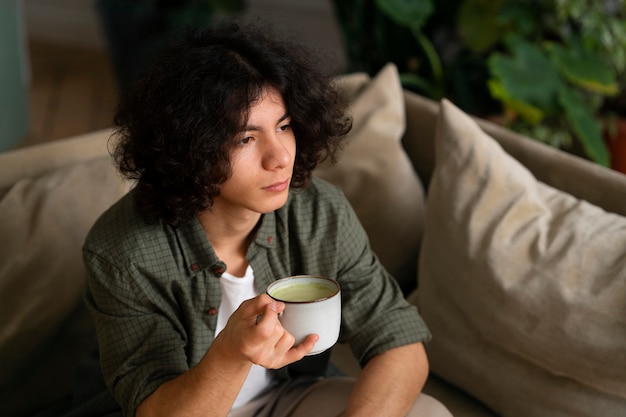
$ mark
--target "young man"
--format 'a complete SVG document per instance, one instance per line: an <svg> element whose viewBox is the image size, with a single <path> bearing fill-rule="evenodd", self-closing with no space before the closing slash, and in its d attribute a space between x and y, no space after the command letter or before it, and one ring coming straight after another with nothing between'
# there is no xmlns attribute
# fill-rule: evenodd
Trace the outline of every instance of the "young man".
<svg viewBox="0 0 626 417"><path fill-rule="evenodd" d="M88 272L86 299L95 320L102 367L107 385L126 416L415 416L449 416L447 409L420 392L429 371L423 344L430 336L424 322L371 252L365 233L340 190L310 175L319 161L333 157L352 124L332 79L315 69L313 57L300 46L270 37L265 30L232 26L215 30L195 31L165 51L153 68L122 103L115 117L118 132L113 153L121 174L136 181L136 187L97 221L84 244L84 257ZM341 341L348 343L364 368L358 379L324 377L325 363L318 365L315 357L307 357L318 337L312 334L298 346L277 320L285 305L264 295L267 285L277 279L298 273L332 277L340 283L343 297Z"/></svg>

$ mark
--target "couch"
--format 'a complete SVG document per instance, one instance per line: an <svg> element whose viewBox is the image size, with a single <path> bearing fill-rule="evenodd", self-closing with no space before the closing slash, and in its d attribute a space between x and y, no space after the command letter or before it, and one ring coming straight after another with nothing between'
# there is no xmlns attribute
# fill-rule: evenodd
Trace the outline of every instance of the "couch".
<svg viewBox="0 0 626 417"><path fill-rule="evenodd" d="M339 185L353 205L370 238L373 249L426 320L434 338L426 346L430 361L430 376L424 391L441 400L456 417L626 416L626 177L464 113L447 99L438 103L401 89L396 67L389 64L378 75L350 74L338 79L350 100L354 129L337 165L321 164L315 174ZM93 340L93 325L80 297L83 289L82 241L97 216L132 187L115 173L106 148L110 130L0 153L0 267L0 416L30 416L69 399L75 382L81 354ZM347 346L336 345L330 359L341 372L354 375L360 371Z"/></svg>

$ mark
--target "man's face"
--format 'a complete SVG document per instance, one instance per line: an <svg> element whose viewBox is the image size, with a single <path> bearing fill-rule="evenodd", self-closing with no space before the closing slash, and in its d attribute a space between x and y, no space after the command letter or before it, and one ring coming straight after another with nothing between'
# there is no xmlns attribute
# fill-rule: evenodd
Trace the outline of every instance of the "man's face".
<svg viewBox="0 0 626 417"><path fill-rule="evenodd" d="M251 211L257 213L266 213L282 207L287 200L294 163L296 148L296 142L287 112L281 95L275 89L266 89L255 104L250 108L249 117L244 131L235 138L235 148L232 154L232 176L220 187L220 195L214 199L214 208L241 211Z"/></svg>

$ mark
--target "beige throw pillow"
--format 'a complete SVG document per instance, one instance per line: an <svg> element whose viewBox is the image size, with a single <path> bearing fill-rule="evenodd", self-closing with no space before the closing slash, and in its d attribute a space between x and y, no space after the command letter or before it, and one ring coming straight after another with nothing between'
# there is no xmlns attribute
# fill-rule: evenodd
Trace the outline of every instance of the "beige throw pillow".
<svg viewBox="0 0 626 417"><path fill-rule="evenodd" d="M82 294L84 279L84 271L81 249L86 234L97 217L128 190L128 184L119 178L108 156L61 167L38 178L27 178L20 180L4 191L0 198L0 337L0 392L20 368L33 360L29 355L42 349L42 344L58 331L59 327L70 313L76 308ZM50 375L58 380L66 375Z"/></svg>
<svg viewBox="0 0 626 417"><path fill-rule="evenodd" d="M509 417L564 416L626 417L626 218L608 212L537 181L528 170L511 157L468 116L445 99L441 104L436 143L436 163L428 194L425 232L420 260L420 286L418 297L421 312L433 334L433 341L427 346L432 371L475 396L501 415Z"/></svg>
<svg viewBox="0 0 626 417"><path fill-rule="evenodd" d="M361 74L346 76L339 81L350 100L350 112L353 119L353 128L337 164L324 163L315 170L314 174L342 188L369 236L372 248L383 264L396 278L403 288L412 288L415 284L416 260L423 229L424 190L402 146L401 139L405 129L405 114L403 94L397 69L393 64L389 64L371 81Z"/></svg>

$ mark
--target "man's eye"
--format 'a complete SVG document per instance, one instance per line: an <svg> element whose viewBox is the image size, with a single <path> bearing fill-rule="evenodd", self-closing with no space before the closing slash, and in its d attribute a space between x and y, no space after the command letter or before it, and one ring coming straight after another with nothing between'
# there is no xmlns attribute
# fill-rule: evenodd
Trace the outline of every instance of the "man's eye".
<svg viewBox="0 0 626 417"><path fill-rule="evenodd" d="M241 138L237 143L240 145L245 145L252 141L253 138L248 136L248 137Z"/></svg>

